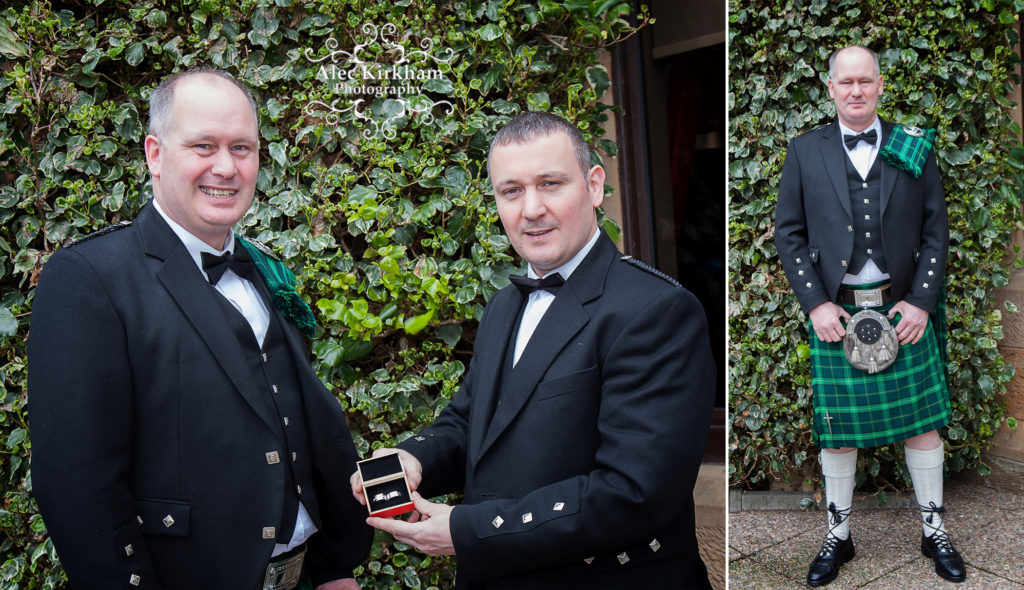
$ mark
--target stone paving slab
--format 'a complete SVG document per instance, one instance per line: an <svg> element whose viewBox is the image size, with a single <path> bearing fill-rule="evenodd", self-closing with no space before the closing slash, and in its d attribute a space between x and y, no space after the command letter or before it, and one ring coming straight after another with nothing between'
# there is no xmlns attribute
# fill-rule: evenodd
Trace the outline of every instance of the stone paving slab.
<svg viewBox="0 0 1024 590"><path fill-rule="evenodd" d="M930 590L935 588L978 589L1024 589L1024 467L996 460L991 462L992 475L959 474L947 481L944 501L949 511L945 520L953 541L964 557L968 573L966 582L958 584L947 582L935 574L933 561L920 554L921 527L919 513L911 508L913 495L902 494L893 507L854 510L850 524L858 554L852 561L844 565L838 579L827 586L829 590L868 589ZM826 529L825 511L775 510L732 511L729 515L729 590L804 588L807 568L819 548Z"/></svg>

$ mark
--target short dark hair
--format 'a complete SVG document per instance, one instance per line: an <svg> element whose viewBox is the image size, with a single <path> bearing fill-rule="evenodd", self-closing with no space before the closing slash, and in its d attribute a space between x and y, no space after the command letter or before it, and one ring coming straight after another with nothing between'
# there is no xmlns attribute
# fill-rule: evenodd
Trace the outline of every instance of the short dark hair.
<svg viewBox="0 0 1024 590"><path fill-rule="evenodd" d="M585 178L593 166L590 154L590 149L578 127L561 117L550 113L537 111L527 111L518 115L508 122L494 137L491 143L488 155L488 173L490 177L490 160L495 147L525 143L539 136L545 136L558 132L564 133L569 139L580 167Z"/></svg>
<svg viewBox="0 0 1024 590"><path fill-rule="evenodd" d="M169 130L171 123L173 98L176 87L179 82L186 78L198 75L213 75L229 82L243 92L252 108L255 120L259 122L257 105L251 90L226 71L206 66L202 66L183 71L167 77L154 89L149 98L149 122L148 133L161 138Z"/></svg>
<svg viewBox="0 0 1024 590"><path fill-rule="evenodd" d="M881 76L879 60L877 53L871 49L867 47L859 45L849 45L838 49L831 54L828 60L829 72L829 77L831 80L834 76L834 69L835 61L839 53L849 49L855 48L863 50L869 53L872 57L875 65L876 75Z"/></svg>

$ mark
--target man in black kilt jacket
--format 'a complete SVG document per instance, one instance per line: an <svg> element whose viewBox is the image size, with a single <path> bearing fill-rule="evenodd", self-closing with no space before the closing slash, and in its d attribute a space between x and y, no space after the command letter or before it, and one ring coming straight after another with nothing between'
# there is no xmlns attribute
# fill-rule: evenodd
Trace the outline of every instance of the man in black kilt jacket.
<svg viewBox="0 0 1024 590"><path fill-rule="evenodd" d="M148 589L179 590L289 590L299 583L322 590L358 589L352 571L366 556L372 536L360 505L350 497L348 478L357 458L342 408L313 373L303 333L316 323L293 289L291 271L231 231L253 202L259 165L258 110L249 90L221 70L194 70L168 77L150 95L150 132L144 145L155 198L132 220L95 233L55 252L45 265L34 299L28 354L33 490L63 565L75 590Z"/></svg>
<svg viewBox="0 0 1024 590"><path fill-rule="evenodd" d="M775 221L775 242L786 276L810 322L814 426L826 488L828 528L822 547L810 566L807 582L810 586L823 586L838 577L840 566L855 556L848 521L859 449L905 441L906 461L922 516L921 551L934 560L937 575L958 583L966 578L963 562L946 531L942 498L944 449L938 430L949 423L950 414L949 392L941 348L944 315L943 284L949 237L945 200L936 162L925 139L933 136L913 127L898 127L878 117L875 109L884 86L876 53L854 45L837 50L829 59L829 89L839 120L791 140L783 168ZM867 308L883 314L873 331L856 331L870 345L880 332L894 330L893 347L898 349L891 366L862 370L850 364L858 359L856 346L848 359L843 340L852 315ZM919 147L917 167L891 155L901 146Z"/></svg>

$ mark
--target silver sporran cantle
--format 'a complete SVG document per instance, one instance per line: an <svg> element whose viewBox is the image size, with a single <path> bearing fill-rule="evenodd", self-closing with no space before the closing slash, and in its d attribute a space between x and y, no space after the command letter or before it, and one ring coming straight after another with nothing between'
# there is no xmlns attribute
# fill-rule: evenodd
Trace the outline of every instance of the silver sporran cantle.
<svg viewBox="0 0 1024 590"><path fill-rule="evenodd" d="M853 315L847 323L844 341L844 353L849 363L856 368L873 374L885 369L893 363L899 351L899 344L894 330L887 317L877 311L865 309Z"/></svg>

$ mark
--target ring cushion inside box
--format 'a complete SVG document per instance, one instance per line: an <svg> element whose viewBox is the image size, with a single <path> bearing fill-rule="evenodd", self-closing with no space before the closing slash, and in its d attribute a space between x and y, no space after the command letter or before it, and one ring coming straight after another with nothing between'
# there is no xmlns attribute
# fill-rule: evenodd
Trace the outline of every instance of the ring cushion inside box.
<svg viewBox="0 0 1024 590"><path fill-rule="evenodd" d="M370 503L372 512L377 512L410 502L411 499L408 493L404 479L400 478L365 487L365 492L368 502Z"/></svg>

